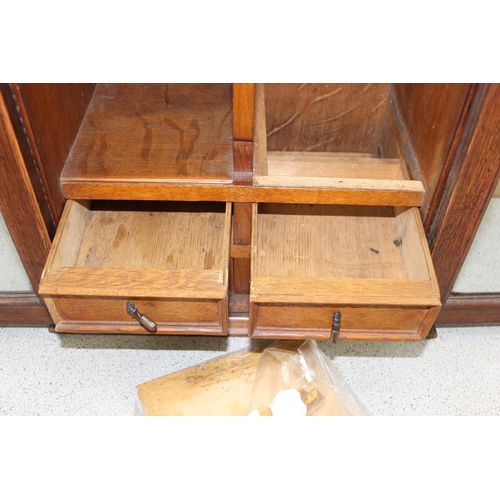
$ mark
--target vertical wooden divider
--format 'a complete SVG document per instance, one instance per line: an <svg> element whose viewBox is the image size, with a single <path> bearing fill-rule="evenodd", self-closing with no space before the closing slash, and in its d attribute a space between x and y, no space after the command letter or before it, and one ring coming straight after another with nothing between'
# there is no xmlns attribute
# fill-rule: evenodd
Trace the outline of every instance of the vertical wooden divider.
<svg viewBox="0 0 500 500"><path fill-rule="evenodd" d="M233 128L234 170L234 185L252 185L253 181L252 171L253 157L254 95L254 84L241 83L233 85ZM250 258L240 256L250 252L251 240L251 203L233 203L232 246L238 256L231 258L230 271L230 291L234 294L230 303L230 311L239 312L248 312L248 296L250 289Z"/></svg>

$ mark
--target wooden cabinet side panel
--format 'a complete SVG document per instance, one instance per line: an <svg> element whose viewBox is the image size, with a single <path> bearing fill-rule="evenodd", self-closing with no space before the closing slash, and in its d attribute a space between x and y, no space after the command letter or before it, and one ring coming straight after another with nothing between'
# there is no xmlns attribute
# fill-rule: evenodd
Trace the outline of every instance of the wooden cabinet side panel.
<svg viewBox="0 0 500 500"><path fill-rule="evenodd" d="M430 206L439 184L447 159L470 89L470 84L407 84L394 84L394 93L402 124L406 131L416 163L427 193L421 210L424 221L429 213Z"/></svg>
<svg viewBox="0 0 500 500"><path fill-rule="evenodd" d="M50 238L34 192L29 177L2 95L0 93L0 209L6 222L34 290L37 291L42 273L50 248Z"/></svg>
<svg viewBox="0 0 500 500"><path fill-rule="evenodd" d="M467 120L462 141L458 149L439 204L428 234L428 239L435 270L441 292L441 302L445 304L466 257L500 175L500 89L500 84L487 84L479 86Z"/></svg>
<svg viewBox="0 0 500 500"><path fill-rule="evenodd" d="M27 83L25 84L13 84L14 91L32 151L39 168L40 174L55 221L59 221L65 202L60 183L60 175L95 88L95 84L83 83L45 84Z"/></svg>

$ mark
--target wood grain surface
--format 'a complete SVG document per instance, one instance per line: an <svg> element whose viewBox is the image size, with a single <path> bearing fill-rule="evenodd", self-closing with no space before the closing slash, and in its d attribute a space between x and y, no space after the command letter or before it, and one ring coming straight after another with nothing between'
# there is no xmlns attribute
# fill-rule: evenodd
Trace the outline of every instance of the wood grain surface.
<svg viewBox="0 0 500 500"><path fill-rule="evenodd" d="M24 83L12 85L28 139L31 151L35 159L44 188L56 225L59 221L65 201L60 184L60 176L65 163L82 121L95 88L95 84L89 83L43 83Z"/></svg>
<svg viewBox="0 0 500 500"><path fill-rule="evenodd" d="M439 315L436 320L436 324L440 326L455 326L500 324L500 294L451 294L448 298Z"/></svg>
<svg viewBox="0 0 500 500"><path fill-rule="evenodd" d="M419 214L417 208L311 205L253 204L252 262L249 329L252 337L325 340L331 337L332 312L338 311L349 316L347 322L342 321L341 338L362 340L424 340L440 308L439 292Z"/></svg>
<svg viewBox="0 0 500 500"><path fill-rule="evenodd" d="M251 225L252 203L233 203L233 209L232 238L231 255L232 259L231 268L230 290L237 294L248 294L250 289L250 267L251 245Z"/></svg>
<svg viewBox="0 0 500 500"><path fill-rule="evenodd" d="M81 127L61 175L61 180L66 183L86 181L105 183L124 181L131 183L130 191L135 190L134 183L175 183L179 182L198 183L233 183L232 88L230 84L100 84L96 89Z"/></svg>
<svg viewBox="0 0 500 500"><path fill-rule="evenodd" d="M30 179L1 93L0 96L0 209L34 290L38 290L38 286L50 248L50 239L46 225L38 205L37 199L31 185Z"/></svg>
<svg viewBox="0 0 500 500"><path fill-rule="evenodd" d="M251 292L250 296L251 302L294 304L328 304L334 301L338 304L383 305L414 306L440 306L439 293L431 281L423 280L379 279L349 278L320 278L298 277L256 277L252 274Z"/></svg>
<svg viewBox="0 0 500 500"><path fill-rule="evenodd" d="M286 337L295 332L291 338L296 338L298 333L303 333L306 339L308 335L314 335L319 341L319 335L326 340L331 340L332 313L338 310L342 314L339 338L349 339L351 332L360 336L363 332L393 334L412 337L418 334L418 330L428 311L428 308L366 307L333 304L326 306L287 306L259 304L255 306L254 313L255 329L251 337L268 337L273 331L275 338Z"/></svg>
<svg viewBox="0 0 500 500"><path fill-rule="evenodd" d="M35 294L0 294L0 325L50 325L52 320L45 306Z"/></svg>
<svg viewBox="0 0 500 500"><path fill-rule="evenodd" d="M269 205L263 204L258 206L255 246L256 276L263 276L345 278L398 279L407 279L406 266L402 256L400 235L397 231L392 207L281 205Z"/></svg>
<svg viewBox="0 0 500 500"><path fill-rule="evenodd" d="M212 326L201 323L187 323L178 325L163 323L158 324L157 331L153 333L143 328L136 322L122 322L114 321L110 322L100 321L87 321L81 320L77 321L61 320L55 327L54 331L58 333L93 334L120 335L126 335L130 334L137 335L187 335L194 336L198 335L207 336L226 336L220 325Z"/></svg>
<svg viewBox="0 0 500 500"><path fill-rule="evenodd" d="M233 135L235 140L249 141L253 141L254 104L254 83L239 83L237 84L233 84Z"/></svg>
<svg viewBox="0 0 500 500"><path fill-rule="evenodd" d="M159 324L173 323L179 326L188 326L194 323L202 323L206 326L215 326L220 325L219 308L219 302L214 300L146 300L132 296L128 298L133 301L138 311ZM109 321L128 322L134 325L138 322L126 312L126 299L98 298L82 298L57 297L53 300L62 319L66 321L78 321L83 319L86 321L105 322Z"/></svg>
<svg viewBox="0 0 500 500"><path fill-rule="evenodd" d="M391 88L391 84L265 84L265 95L267 146L270 151L318 151L371 153L377 155L377 150L381 124Z"/></svg>
<svg viewBox="0 0 500 500"><path fill-rule="evenodd" d="M422 218L426 219L435 193L440 182L443 171L470 89L470 84L465 83L455 84L436 83L422 84L407 84L394 84L394 92L402 123L406 129L416 163L427 193L422 209Z"/></svg>
<svg viewBox="0 0 500 500"><path fill-rule="evenodd" d="M429 231L428 238L435 269L441 291L442 302L445 303L451 291L498 181L500 176L500 108L500 84L481 84L477 91L469 114L460 146L457 151L442 197Z"/></svg>
<svg viewBox="0 0 500 500"><path fill-rule="evenodd" d="M253 163L252 157L253 153L252 148L252 142L246 141L233 141L234 157L234 185L252 185Z"/></svg>
<svg viewBox="0 0 500 500"><path fill-rule="evenodd" d="M268 176L349 178L364 179L398 179L399 171L401 167L401 159L383 159L371 157L365 154L359 155L355 153L325 153L283 152L267 151Z"/></svg>
<svg viewBox="0 0 500 500"><path fill-rule="evenodd" d="M333 186L287 187L279 186L221 186L169 185L163 184L154 186L146 183L137 183L132 190L131 185L126 183L116 183L104 184L97 182L86 182L63 185L64 193L70 199L107 200L153 200L245 202L276 203L332 204L388 206L420 206L424 197L424 190L421 183L394 181L381 181L347 180L343 182L338 182ZM377 190L373 189L378 182Z"/></svg>

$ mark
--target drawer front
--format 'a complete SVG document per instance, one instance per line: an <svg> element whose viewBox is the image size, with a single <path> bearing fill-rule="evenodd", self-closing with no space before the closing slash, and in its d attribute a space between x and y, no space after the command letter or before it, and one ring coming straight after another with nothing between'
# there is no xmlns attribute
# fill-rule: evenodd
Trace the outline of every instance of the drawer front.
<svg viewBox="0 0 500 500"><path fill-rule="evenodd" d="M349 305L287 305L252 303L251 308L251 337L260 338L277 338L331 340L332 314L337 311L342 314L339 339L354 340L411 340L420 341L425 333L427 325L432 323L440 308L418 307L373 307Z"/></svg>
<svg viewBox="0 0 500 500"><path fill-rule="evenodd" d="M157 324L157 329L156 333L160 333L222 335L227 334L227 327L225 319L227 315L227 300L138 300L131 298L138 311ZM60 332L117 333L152 333L138 323L134 317L127 313L126 307L127 299L103 299L74 297L72 298L54 298L53 304L61 320L56 325L56 331Z"/></svg>

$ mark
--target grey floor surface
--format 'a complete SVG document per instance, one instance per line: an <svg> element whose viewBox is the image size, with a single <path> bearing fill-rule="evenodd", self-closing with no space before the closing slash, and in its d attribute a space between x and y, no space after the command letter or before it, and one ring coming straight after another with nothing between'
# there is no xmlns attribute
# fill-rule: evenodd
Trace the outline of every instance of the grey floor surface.
<svg viewBox="0 0 500 500"><path fill-rule="evenodd" d="M50 333L46 328L0 328L0 415L120 416L133 415L136 398L136 386L144 382L249 346L253 343L247 338L160 337L65 335ZM438 328L438 338L419 343L395 343L341 342L336 345L320 341L319 346L332 360L347 382L374 415L392 416L473 415L477 416L500 415L500 327Z"/></svg>

